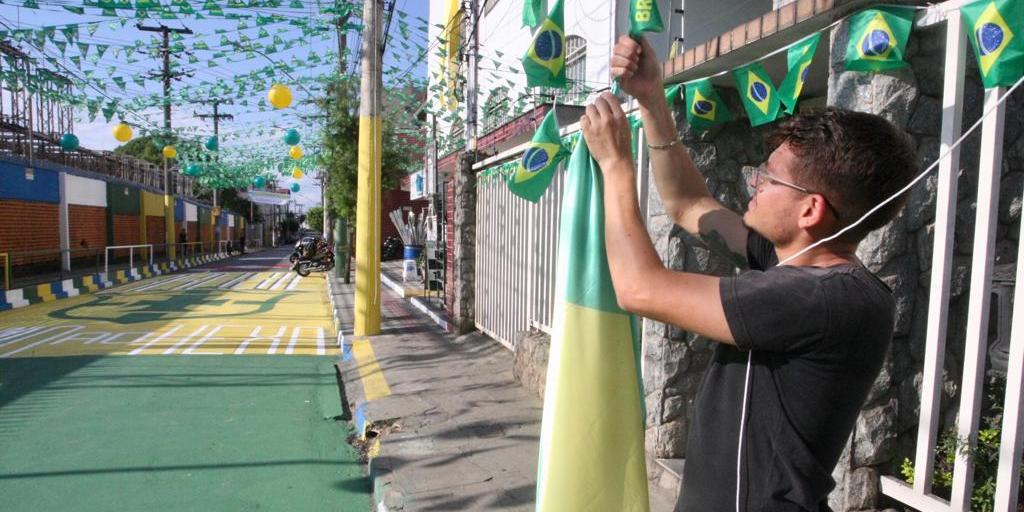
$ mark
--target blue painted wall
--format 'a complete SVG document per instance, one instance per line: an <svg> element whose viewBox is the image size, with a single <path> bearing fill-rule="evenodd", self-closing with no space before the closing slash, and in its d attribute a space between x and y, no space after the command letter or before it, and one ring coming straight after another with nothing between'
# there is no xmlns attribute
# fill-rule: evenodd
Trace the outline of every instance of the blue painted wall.
<svg viewBox="0 0 1024 512"><path fill-rule="evenodd" d="M175 198L174 216L176 222L183 222L185 219L185 208L183 199L179 198Z"/></svg>
<svg viewBox="0 0 1024 512"><path fill-rule="evenodd" d="M0 199L7 199L56 203L60 203L59 186L59 176L57 172L33 167L34 171L34 179L30 180L26 179L25 166L0 161Z"/></svg>

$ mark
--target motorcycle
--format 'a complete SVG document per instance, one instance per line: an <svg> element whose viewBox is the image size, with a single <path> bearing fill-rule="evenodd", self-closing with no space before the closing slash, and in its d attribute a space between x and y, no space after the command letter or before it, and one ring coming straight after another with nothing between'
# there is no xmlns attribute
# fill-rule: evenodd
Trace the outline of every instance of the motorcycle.
<svg viewBox="0 0 1024 512"><path fill-rule="evenodd" d="M297 251L299 254L291 269L297 272L300 276L305 277L309 276L312 271L329 271L333 269L335 264L335 259L334 254L329 245L324 240L314 240Z"/></svg>
<svg viewBox="0 0 1024 512"><path fill-rule="evenodd" d="M319 240L319 238L307 236L308 237L303 237L295 243L294 249L289 258L289 262L293 264L300 259L304 251L306 251L309 245Z"/></svg>
<svg viewBox="0 0 1024 512"><path fill-rule="evenodd" d="M384 261L398 259L402 257L404 246L402 242L398 237L390 236L384 240L381 255L381 260Z"/></svg>

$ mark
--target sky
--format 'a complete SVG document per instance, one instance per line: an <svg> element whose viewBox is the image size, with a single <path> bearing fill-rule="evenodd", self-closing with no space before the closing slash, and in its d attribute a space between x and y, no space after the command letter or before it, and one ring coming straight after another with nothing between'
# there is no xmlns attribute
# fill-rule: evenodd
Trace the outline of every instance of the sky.
<svg viewBox="0 0 1024 512"><path fill-rule="evenodd" d="M284 156L289 148L281 140L284 130L296 127L303 135L305 143L313 138L319 119L302 116L318 113L315 107L303 103L310 97L299 84L290 84L295 99L292 107L278 111L259 112L254 106L271 86L269 79L265 87L248 91L250 106L221 105L220 113L233 115L235 119L220 121L221 147L229 152L233 145L247 144L254 148L279 148ZM87 8L84 15L68 12L64 6L83 6L82 0L38 0L39 10L7 3L0 5L0 30L32 29L78 23L101 22L92 34L80 29L78 41L115 47L133 44L137 40L148 41L159 34L137 30L134 17L121 27L121 18L101 16L98 9ZM162 71L161 59L140 55L138 62L128 63L125 52L116 58L110 50L94 65L89 62L89 53L82 57L83 67L77 69L68 58L80 54L73 44L63 53L50 43L42 49L20 41L16 46L32 55L58 57L64 68L54 71L81 76L84 69L94 69L96 79L108 80L112 72L129 80L124 91L108 82L105 94L91 88L86 92L92 97L126 101L135 96L156 94L163 89L159 78L147 78ZM221 58L217 67L207 67L207 60L214 53L192 52L201 61L189 64L186 55L172 55L178 65L191 75L172 83L172 90L184 86L197 86L201 81L231 80L235 76L278 62L293 62L294 58L304 59L311 51L322 55L339 47L333 33L327 40L303 35L300 27L278 34L274 30L290 28L288 23L266 27L272 34L286 41L300 41L294 48L240 62L225 62ZM186 27L196 33L184 36L189 47L200 39L214 47L223 35L234 40L239 31L255 39L257 27L250 21L248 29L237 31L237 20L210 17L202 20L187 18L168 20L155 19L139 20L151 27L161 23L173 28ZM425 77L427 60L413 57L416 47L427 47L425 34L415 30L400 33L395 15L390 29L384 65L408 69L408 75L421 79ZM118 121L117 117L106 123L102 115L90 122L85 111L76 112L74 131L83 147L95 150L111 150L119 145L110 132ZM197 97L195 104L172 104L172 127L198 127L197 134L202 138L213 133L211 121L197 118L196 114L211 113L212 108ZM297 9L285 0L285 7L241 9L236 11L256 15L282 14L296 19L317 16L317 0L301 0L305 9ZM301 188L296 198L305 207L320 203L320 191L312 172L297 181ZM396 0L396 11L404 11L409 24L423 25L413 17L428 18L428 2L420 0ZM117 112L133 124L160 128L163 118L161 109L150 109L139 112ZM296 66L293 77L314 76L336 72L337 62L326 62L319 66ZM355 55L361 40L356 31L349 31L347 40L350 51L347 69L350 73L356 70ZM270 129L271 135L251 134L252 130L260 127ZM145 75L145 85L141 87L129 79ZM294 180L289 177L277 180L285 188ZM279 74L275 79L289 85L289 77ZM117 10L126 21L133 11ZM204 2L189 0L198 11ZM54 68L44 61L41 67ZM147 47L160 47L155 41ZM228 58L239 53L228 51ZM354 16L362 15L360 7ZM227 0L217 0L224 6ZM227 34L216 34L218 29Z"/></svg>

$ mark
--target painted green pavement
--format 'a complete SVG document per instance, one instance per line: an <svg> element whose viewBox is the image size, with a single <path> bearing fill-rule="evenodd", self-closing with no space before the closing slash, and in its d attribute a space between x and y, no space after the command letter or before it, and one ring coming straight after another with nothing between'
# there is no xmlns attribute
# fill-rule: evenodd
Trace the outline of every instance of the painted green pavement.
<svg viewBox="0 0 1024 512"><path fill-rule="evenodd" d="M88 357L84 356L0 359L0 509L16 511L162 511L166 510L241 511L264 510L311 511L368 511L369 490L355 451L346 442L350 426L335 419L342 411L330 356L276 356L187 356Z"/></svg>

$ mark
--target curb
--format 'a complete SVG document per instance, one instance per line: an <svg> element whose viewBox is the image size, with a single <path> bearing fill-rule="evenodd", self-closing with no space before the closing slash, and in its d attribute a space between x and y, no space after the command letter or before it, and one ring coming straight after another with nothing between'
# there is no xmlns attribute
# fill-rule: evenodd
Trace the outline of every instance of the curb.
<svg viewBox="0 0 1024 512"><path fill-rule="evenodd" d="M166 262L157 264L118 270L111 276L101 272L87 275L0 292L0 311L16 309L35 304L68 298L91 293L118 285L167 274L224 259L229 256L218 254L185 259L174 262Z"/></svg>

